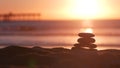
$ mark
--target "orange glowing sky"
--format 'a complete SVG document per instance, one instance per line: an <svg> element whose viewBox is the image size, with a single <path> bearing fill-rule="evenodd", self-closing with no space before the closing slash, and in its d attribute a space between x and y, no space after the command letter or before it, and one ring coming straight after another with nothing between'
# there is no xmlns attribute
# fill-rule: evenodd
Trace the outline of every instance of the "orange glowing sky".
<svg viewBox="0 0 120 68"><path fill-rule="evenodd" d="M42 15L41 19L112 19L110 18L115 19L120 19L120 7L119 9L120 5L120 0L0 0L0 13L7 13L11 11L15 13L25 13L30 12L41 13Z"/></svg>

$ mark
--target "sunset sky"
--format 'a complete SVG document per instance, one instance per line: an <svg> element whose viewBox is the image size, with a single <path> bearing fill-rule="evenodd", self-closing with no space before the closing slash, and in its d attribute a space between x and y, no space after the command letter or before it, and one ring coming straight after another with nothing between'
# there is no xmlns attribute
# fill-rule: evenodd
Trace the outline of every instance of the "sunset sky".
<svg viewBox="0 0 120 68"><path fill-rule="evenodd" d="M29 12L34 13L32 12L36 13L40 13L42 14L41 18L44 19L56 19L54 20L59 19L112 19L110 18L115 19L120 19L120 0L0 0L0 13L6 13L10 12L17 13L31 13Z"/></svg>

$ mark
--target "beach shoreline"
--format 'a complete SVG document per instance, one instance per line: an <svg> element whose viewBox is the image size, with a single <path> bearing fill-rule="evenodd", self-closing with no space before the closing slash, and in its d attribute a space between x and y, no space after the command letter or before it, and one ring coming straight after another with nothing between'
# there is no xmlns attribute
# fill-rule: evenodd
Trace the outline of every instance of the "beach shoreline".
<svg viewBox="0 0 120 68"><path fill-rule="evenodd" d="M41 67L44 68L65 68L67 67L72 68L76 67L77 68L85 67L86 68L117 68L115 67L119 68L120 66L120 50L111 49L105 50L90 50L86 49L82 50L81 49L76 51L72 51L71 49L61 48L63 47L55 48L44 48L36 46L31 48L24 47L18 46L10 46L0 49L0 61L1 59L0 65L1 67L8 66L8 67L13 66L12 68L20 67L21 68L27 68L32 65L30 64L32 63L34 68L36 67L37 68ZM70 67L67 65L70 64Z"/></svg>

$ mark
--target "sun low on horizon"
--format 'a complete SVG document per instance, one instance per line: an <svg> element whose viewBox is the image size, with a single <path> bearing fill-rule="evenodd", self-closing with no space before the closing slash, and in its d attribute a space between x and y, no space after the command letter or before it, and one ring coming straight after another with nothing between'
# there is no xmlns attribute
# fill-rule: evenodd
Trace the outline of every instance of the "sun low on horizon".
<svg viewBox="0 0 120 68"><path fill-rule="evenodd" d="M109 16L110 13L112 12L110 8L106 7L106 5L105 4L101 4L102 1L98 0L71 0L71 4L68 4L70 5L66 8L66 10L67 8L66 13L68 13L68 15L74 17L72 18L81 19L86 19L84 20L89 19L95 19L100 18L104 16L104 17Z"/></svg>
<svg viewBox="0 0 120 68"><path fill-rule="evenodd" d="M99 9L99 3L95 0L74 0L73 3L75 3L71 6L69 11L72 16L81 17L84 19L94 18L95 16L99 15L100 10Z"/></svg>

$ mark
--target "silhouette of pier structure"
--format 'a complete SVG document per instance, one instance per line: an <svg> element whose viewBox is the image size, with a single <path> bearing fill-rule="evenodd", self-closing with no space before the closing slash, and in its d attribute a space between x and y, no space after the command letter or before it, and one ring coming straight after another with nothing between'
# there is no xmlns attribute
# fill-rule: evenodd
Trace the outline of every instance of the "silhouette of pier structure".
<svg viewBox="0 0 120 68"><path fill-rule="evenodd" d="M1 14L0 15L0 20L3 21L14 21L19 20L23 21L36 20L40 20L40 18L41 14L39 13L15 13L9 12L11 13Z"/></svg>

